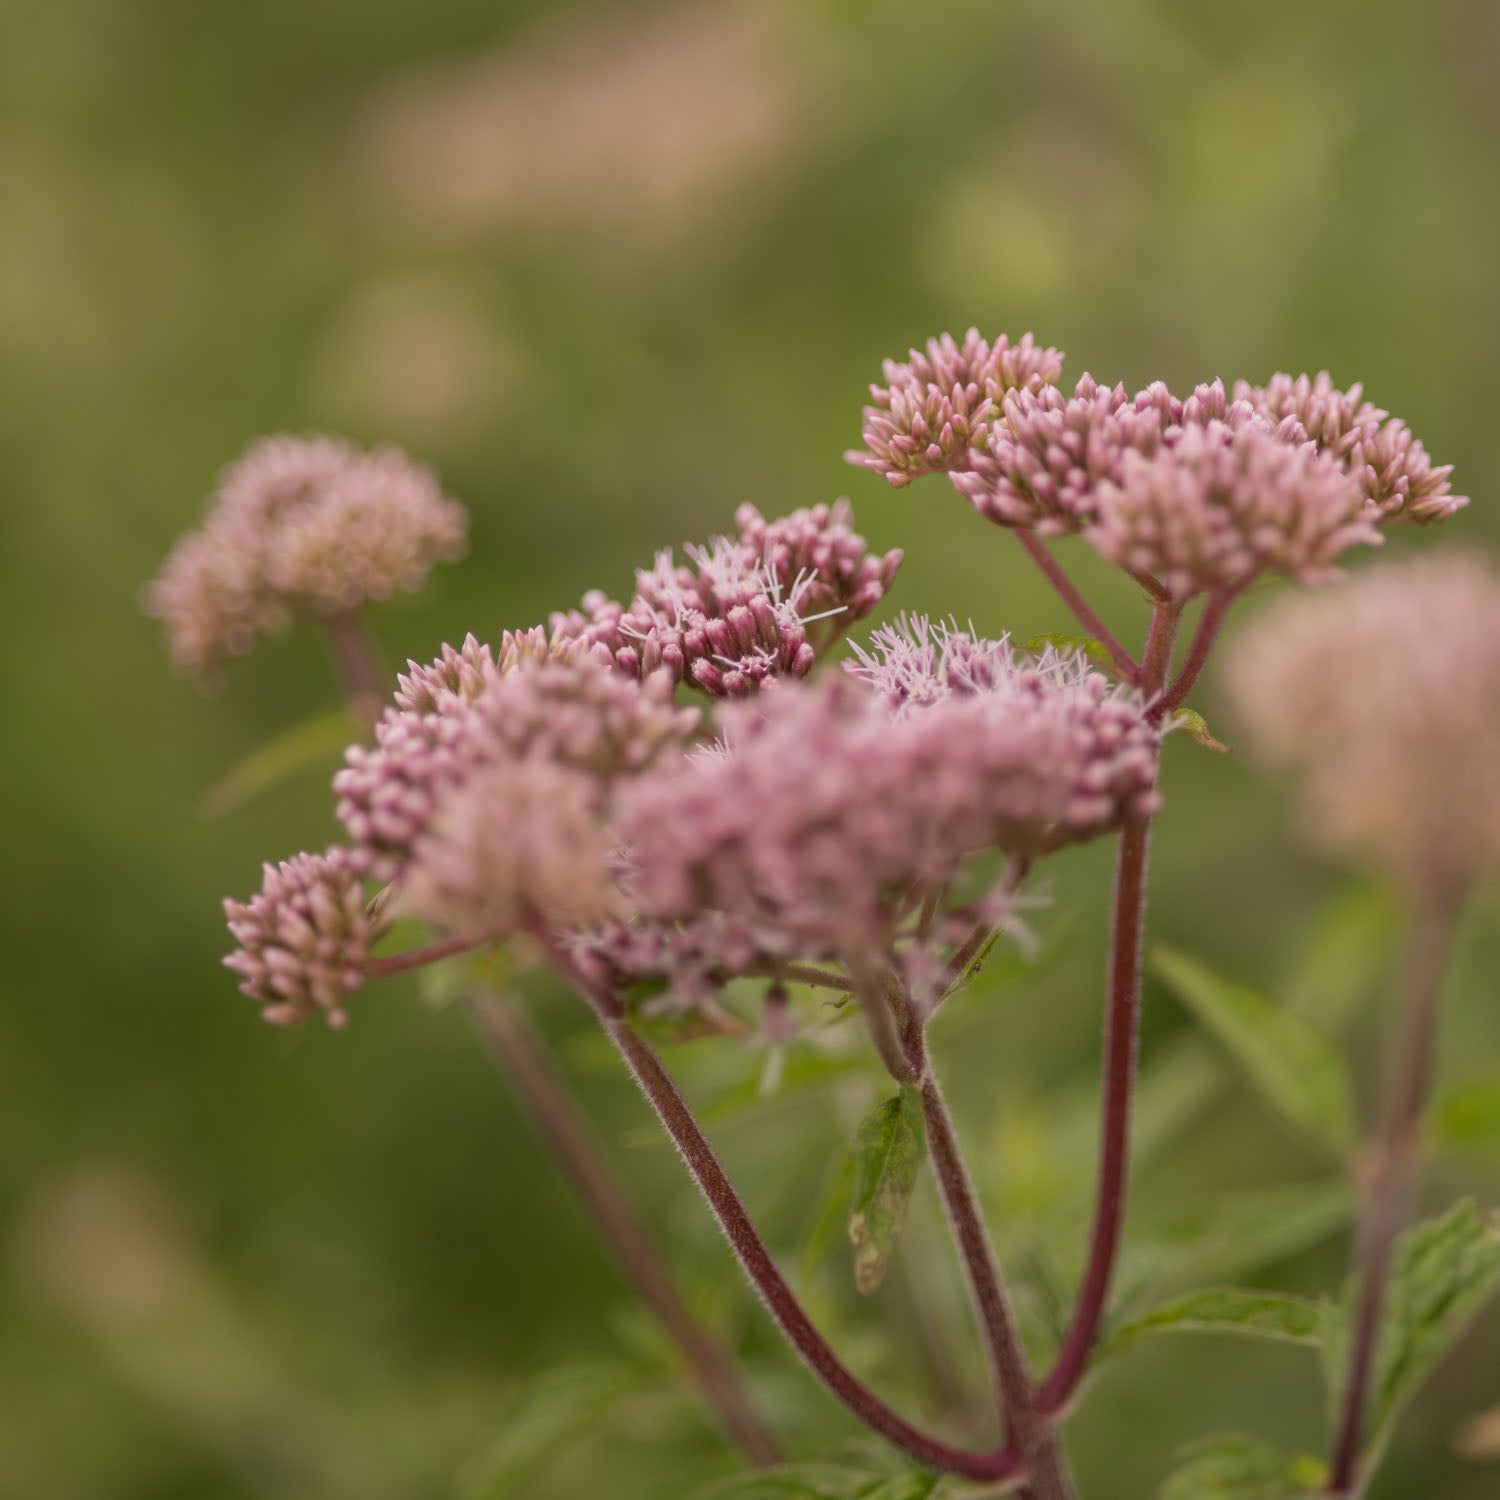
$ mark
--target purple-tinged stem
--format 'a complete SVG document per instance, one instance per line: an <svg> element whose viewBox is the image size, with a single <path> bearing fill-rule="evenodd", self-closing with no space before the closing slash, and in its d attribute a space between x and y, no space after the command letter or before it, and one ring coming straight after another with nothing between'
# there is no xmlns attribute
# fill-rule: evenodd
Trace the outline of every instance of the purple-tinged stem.
<svg viewBox="0 0 1500 1500"><path fill-rule="evenodd" d="M1080 1381L1102 1326L1123 1230L1129 1183L1130 1152L1141 1003L1141 974L1150 825L1139 821L1123 828L1118 846L1109 964L1099 1164L1088 1258L1073 1317L1053 1368L1041 1386L1041 1409L1048 1414L1063 1410ZM1148 700L1162 690L1169 668L1182 605L1168 602L1154 609L1142 663L1142 689Z"/></svg>
<svg viewBox="0 0 1500 1500"><path fill-rule="evenodd" d="M1036 1387L974 1186L943 1092L926 1052L924 1039L919 1029L910 1043L912 1064L919 1086L934 1172L956 1246L959 1251L997 1388L1002 1398L1009 1448L1021 1455L1028 1473L1027 1492L1040 1500L1070 1500L1072 1492L1054 1430L1038 1410Z"/></svg>
<svg viewBox="0 0 1500 1500"><path fill-rule="evenodd" d="M1326 1491L1330 1495L1356 1497L1363 1493L1365 1481L1359 1467L1393 1243L1404 1219L1416 1172L1421 1119L1427 1097L1444 976L1462 898L1447 888L1421 900L1415 909L1407 962L1404 1023L1392 1060L1383 1128L1367 1162L1365 1202L1355 1246L1359 1291L1353 1320L1343 1394Z"/></svg>
<svg viewBox="0 0 1500 1500"><path fill-rule="evenodd" d="M1182 602L1170 601L1158 605L1153 611L1140 669L1139 684L1143 695L1148 703L1162 693L1170 671L1172 655L1183 608Z"/></svg>
<svg viewBox="0 0 1500 1500"><path fill-rule="evenodd" d="M684 1302L665 1267L659 1251L619 1187L598 1142L522 1008L519 997L476 989L468 1002L477 1033L524 1106L537 1131L564 1172L625 1277L678 1348L729 1437L755 1466L766 1467L781 1460L780 1448L753 1403L726 1351L710 1336Z"/></svg>
<svg viewBox="0 0 1500 1500"><path fill-rule="evenodd" d="M1215 589L1207 597L1186 657L1175 679L1160 698L1149 707L1152 717L1159 720L1180 708L1196 683L1210 655L1225 617L1236 596L1236 591L1229 589Z"/></svg>
<svg viewBox="0 0 1500 1500"><path fill-rule="evenodd" d="M1014 527L1014 534L1022 546L1091 637L1104 646L1116 668L1127 683L1135 684L1139 679L1140 667L1087 601L1043 541L1030 528Z"/></svg>
<svg viewBox="0 0 1500 1500"><path fill-rule="evenodd" d="M580 974L547 933L534 933L547 949L554 966L589 1005L677 1147L746 1274L785 1337L816 1376L865 1426L930 1468L979 1480L1000 1481L1021 1473L1023 1460L1009 1448L980 1454L941 1442L901 1417L848 1369L812 1322L781 1273L692 1112L652 1048L634 1033L616 1001Z"/></svg>
<svg viewBox="0 0 1500 1500"><path fill-rule="evenodd" d="M796 963L769 963L758 967L754 972L770 978L817 988L827 988L847 993L853 990L852 981L844 975L811 965Z"/></svg>
<svg viewBox="0 0 1500 1500"><path fill-rule="evenodd" d="M1065 1408L1083 1373L1098 1336L1107 1303L1124 1222L1128 1186L1132 1113L1138 1042L1149 823L1137 823L1123 829L1118 849L1111 946L1099 1166L1088 1261L1070 1326L1053 1368L1042 1385L1040 1402L1043 1412L1054 1413Z"/></svg>
<svg viewBox="0 0 1500 1500"><path fill-rule="evenodd" d="M362 968L367 979L377 979L402 974L481 947L498 940L495 933L471 933L449 938L421 948L382 958L367 960Z"/></svg>
<svg viewBox="0 0 1500 1500"><path fill-rule="evenodd" d="M377 722L391 690L376 646L363 617L357 608L330 615L319 614L316 618L324 633L337 674L351 707L362 723L372 729Z"/></svg>

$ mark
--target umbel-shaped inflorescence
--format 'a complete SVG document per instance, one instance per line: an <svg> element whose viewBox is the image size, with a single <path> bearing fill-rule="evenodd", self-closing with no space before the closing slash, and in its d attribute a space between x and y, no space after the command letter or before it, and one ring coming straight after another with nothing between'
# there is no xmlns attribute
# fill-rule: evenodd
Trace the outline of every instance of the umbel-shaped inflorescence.
<svg viewBox="0 0 1500 1500"><path fill-rule="evenodd" d="M1449 467L1435 467L1405 424L1364 400L1360 386L1339 391L1326 373L1315 378L1276 375L1264 388L1238 382L1231 401L1218 380L1180 399L1158 382L1134 394L1083 375L1069 396L1058 388L1063 358L1056 350L1038 350L1028 334L1013 350L1003 338L992 348L972 330L960 347L945 335L903 362L889 361L864 415L864 447L848 457L900 487L925 474L944 473L981 515L999 524L1047 537L1080 533L1112 562L1134 574L1156 578L1179 601L1218 589L1238 589L1263 572L1281 572L1301 582L1321 582L1347 547L1379 541L1378 527L1391 522L1426 524L1446 519L1468 502L1451 491ZM1005 361L1025 351L1015 379L1007 380Z"/></svg>
<svg viewBox="0 0 1500 1500"><path fill-rule="evenodd" d="M384 909L419 916L444 933L497 941L537 924L568 928L611 920L628 912L618 884L614 810L622 788L664 758L678 759L706 733L702 708L675 701L678 686L696 688L711 701L746 698L779 679L806 676L819 654L880 602L900 563L900 553L874 556L855 532L847 501L768 521L751 505L736 514L740 534L686 549L690 564L678 565L667 552L637 574L635 597L623 606L596 592L543 627L505 632L494 648L471 637L427 664L409 663L368 745L352 745L334 782L338 815L350 838L323 873L345 895L350 878L394 886ZM254 993L277 1021L301 1019L307 1008L277 1004L281 994L256 968ZM275 960L288 996L303 982L294 948ZM269 883L259 899L274 909L278 890Z"/></svg>
<svg viewBox="0 0 1500 1500"><path fill-rule="evenodd" d="M162 622L173 659L182 667L202 676L231 656L247 653L261 635L285 629L300 606L328 618L422 585L433 564L463 555L468 515L459 503L444 494L433 472L393 447L365 452L338 438L278 436L259 440L223 473L203 526L182 536L146 593L146 610Z"/></svg>

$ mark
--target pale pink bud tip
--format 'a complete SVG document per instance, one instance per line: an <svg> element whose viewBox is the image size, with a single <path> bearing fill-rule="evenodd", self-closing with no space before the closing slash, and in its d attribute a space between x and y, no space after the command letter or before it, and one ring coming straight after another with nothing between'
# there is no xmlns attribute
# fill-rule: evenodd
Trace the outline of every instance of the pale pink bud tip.
<svg viewBox="0 0 1500 1500"><path fill-rule="evenodd" d="M348 1021L341 1002L363 984L363 968L374 938L361 883L340 850L324 854L303 853L278 865L264 865L262 888L246 903L226 899L224 907L229 929L238 946L223 962L241 977L240 990L263 1003L266 1021L288 1026L320 1013L331 1027L341 1027Z"/></svg>

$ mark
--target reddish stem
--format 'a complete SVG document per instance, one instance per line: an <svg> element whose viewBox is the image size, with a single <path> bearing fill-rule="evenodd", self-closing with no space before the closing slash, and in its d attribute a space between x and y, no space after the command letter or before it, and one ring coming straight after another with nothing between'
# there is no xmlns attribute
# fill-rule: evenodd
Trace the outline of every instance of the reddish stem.
<svg viewBox="0 0 1500 1500"><path fill-rule="evenodd" d="M1087 601L1041 539L1030 528L1018 527L1013 530L1019 542L1091 637L1104 646L1116 668L1126 682L1133 684L1139 680L1140 667Z"/></svg>
<svg viewBox="0 0 1500 1500"><path fill-rule="evenodd" d="M1223 589L1211 592L1207 597L1185 660L1176 678L1150 709L1153 718L1159 720L1179 709L1195 684L1210 655L1225 617L1236 596L1235 590Z"/></svg>
<svg viewBox="0 0 1500 1500"><path fill-rule="evenodd" d="M1445 969L1461 900L1455 893L1431 893L1416 910L1407 964L1406 1013L1401 1035L1393 1054L1385 1123L1369 1163L1364 1208L1357 1238L1356 1257L1360 1279L1340 1414L1326 1492L1335 1496L1355 1496L1362 1493L1361 1452L1392 1251L1414 1183L1421 1119L1426 1100Z"/></svg>
<svg viewBox="0 0 1500 1500"><path fill-rule="evenodd" d="M1082 1377L1102 1326L1123 1231L1129 1184L1131 1131L1140 1022L1141 974L1150 824L1143 822L1127 825L1120 835L1113 905L1099 1163L1088 1258L1073 1317L1053 1368L1041 1386L1041 1410L1049 1415L1065 1408ZM1148 701L1163 691L1183 605L1167 600L1154 609L1142 662L1141 688Z"/></svg>
<svg viewBox="0 0 1500 1500"><path fill-rule="evenodd" d="M1099 1168L1088 1262L1070 1326L1055 1364L1042 1386L1041 1407L1051 1414L1065 1407L1084 1371L1102 1325L1123 1227L1129 1180L1131 1124L1138 1041L1149 824L1129 824L1121 834L1118 853L1111 948Z"/></svg>
<svg viewBox="0 0 1500 1500"><path fill-rule="evenodd" d="M812 1322L781 1273L692 1112L652 1048L634 1033L614 998L583 977L546 932L533 934L543 943L555 968L586 1000L681 1153L738 1260L778 1327L815 1375L864 1425L930 1468L979 1480L1000 1481L1021 1473L1024 1460L1009 1448L981 1454L943 1443L901 1417L848 1369Z"/></svg>
<svg viewBox="0 0 1500 1500"><path fill-rule="evenodd" d="M411 971L459 954L466 953L497 940L494 932L456 936L421 948L382 958L367 960L363 967L365 977L372 979L388 977Z"/></svg>
<svg viewBox="0 0 1500 1500"><path fill-rule="evenodd" d="M926 1055L925 1042L919 1029L909 1045L913 1069L918 1079L933 1168L951 1230L963 1264L997 1388L1003 1399L1009 1447L1023 1456L1028 1473L1028 1491L1040 1500L1068 1500L1071 1490L1053 1428L1038 1412L1036 1387L978 1199L943 1092Z"/></svg>

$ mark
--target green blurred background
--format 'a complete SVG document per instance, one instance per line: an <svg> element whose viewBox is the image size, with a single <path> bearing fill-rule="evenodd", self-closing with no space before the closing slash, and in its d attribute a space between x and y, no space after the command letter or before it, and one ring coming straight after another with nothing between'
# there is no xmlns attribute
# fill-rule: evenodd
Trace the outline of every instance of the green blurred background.
<svg viewBox="0 0 1500 1500"><path fill-rule="evenodd" d="M0 1055L0 1494L46 1500L668 1497L730 1468L462 1023L398 981L360 997L347 1034L265 1029L221 968L220 895L252 890L260 863L333 836L325 762L227 817L207 817L202 796L247 749L330 702L320 642L304 632L257 651L211 699L172 674L137 594L226 461L259 432L323 428L402 442L434 463L474 514L472 555L375 622L392 660L541 618L595 585L620 593L657 546L712 534L746 498L770 513L848 492L871 539L908 550L895 601L1027 635L1068 625L1012 546L939 484L898 494L841 462L880 358L943 328L1035 333L1083 369L1134 385L1327 367L1405 418L1477 501L1442 538L1500 545L1493 394L1500 383L1500 9L1490 0L1334 0L1211 6L1186 0L700 2L471 0L0 0L0 574L8 879ZM1024 1268L1075 1254L1018 1231L1070 1170L1086 1185L1109 851L1058 862L1036 970L1006 969L948 1016L936 1039L996 1217ZM803 1256L837 1146L879 1082L853 1071L833 1091L791 1090L714 1119L714 1133L814 1305L864 1371L919 1412L939 1414L945 1357L971 1386L981 1378L946 1255L921 1201L907 1256L952 1325L948 1357L917 1354L904 1278L857 1306L841 1248ZM1153 879L1156 934L1253 983L1278 987L1347 877L1303 857L1284 833L1282 799L1240 761L1174 743ZM1085 1496L1148 1496L1187 1438L1236 1427L1321 1450L1321 1394L1302 1351L1164 1343L1104 1377L1069 1432ZM566 996L538 987L542 1015L692 1294L746 1351L761 1395L803 1454L858 1437L767 1333L671 1157ZM1326 1180L1332 1171L1203 1044L1189 1131L1142 1166L1139 1232L1241 1186ZM1498 1457L1458 1456L1456 1433L1500 1400L1499 1319L1490 1318L1412 1411L1375 1496L1475 1500L1500 1493ZM1483 1081L1500 1067L1500 906L1488 896L1468 921L1444 1047L1445 1079ZM709 1043L673 1054L693 1097L712 1101L759 1075L762 1055ZM1337 1285L1345 1252L1338 1228L1252 1270L1272 1283L1315 1292ZM1500 1196L1500 1153L1482 1147L1439 1163L1430 1196ZM1177 1002L1152 989L1147 1058L1198 1045ZM1370 1061L1386 997L1375 979L1346 1035L1351 1057ZM1082 555L1077 569L1134 635L1139 605Z"/></svg>

